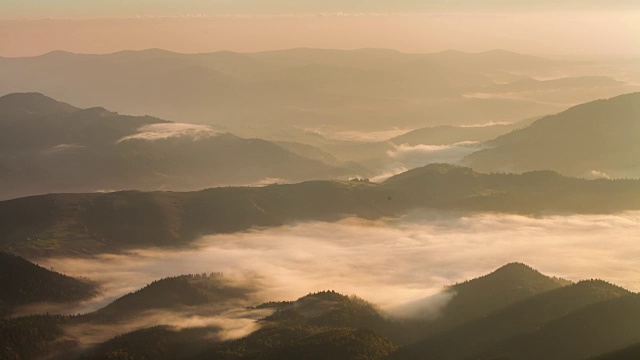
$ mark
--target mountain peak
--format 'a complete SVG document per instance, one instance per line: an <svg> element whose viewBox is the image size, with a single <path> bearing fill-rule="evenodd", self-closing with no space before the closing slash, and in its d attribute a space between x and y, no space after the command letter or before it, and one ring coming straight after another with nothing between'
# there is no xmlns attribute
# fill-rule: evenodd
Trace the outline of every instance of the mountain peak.
<svg viewBox="0 0 640 360"><path fill-rule="evenodd" d="M513 262L502 266L490 273L482 276L453 285L452 288L457 288L472 287L472 285L482 283L501 283L518 284L529 279L534 278L537 280L542 279L550 279L526 264L517 262Z"/></svg>
<svg viewBox="0 0 640 360"><path fill-rule="evenodd" d="M507 272L516 273L514 272L523 273L532 272L539 273L538 271L526 264L518 262L512 262L502 266L493 272L493 274L503 272Z"/></svg>
<svg viewBox="0 0 640 360"><path fill-rule="evenodd" d="M452 328L464 322L481 318L493 312L531 297L564 286L559 280L544 275L529 266L522 263L515 262L507 264L488 274L450 286L446 291L452 295L451 300L447 303L442 312L442 316L438 320L434 329Z"/></svg>

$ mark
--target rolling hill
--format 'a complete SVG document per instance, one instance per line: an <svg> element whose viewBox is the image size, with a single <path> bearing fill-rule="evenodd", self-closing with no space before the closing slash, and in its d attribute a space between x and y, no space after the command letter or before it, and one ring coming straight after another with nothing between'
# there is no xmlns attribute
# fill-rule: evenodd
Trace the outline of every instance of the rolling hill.
<svg viewBox="0 0 640 360"><path fill-rule="evenodd" d="M640 177L640 146L637 140L640 135L640 123L638 119L640 112L640 93L633 93L605 100L600 100L574 107L564 112L538 120L529 127L507 134L487 143L490 148L473 153L466 158L465 162L478 171L487 172L520 172L536 170L553 170L569 176L588 177Z"/></svg>
<svg viewBox="0 0 640 360"><path fill-rule="evenodd" d="M142 313L152 310L173 310L202 305L237 300L247 300L254 290L250 288L244 288L227 283L218 275L199 275L185 275L157 280L137 291L120 297L108 305L86 316L88 321L112 322L122 319L130 319Z"/></svg>

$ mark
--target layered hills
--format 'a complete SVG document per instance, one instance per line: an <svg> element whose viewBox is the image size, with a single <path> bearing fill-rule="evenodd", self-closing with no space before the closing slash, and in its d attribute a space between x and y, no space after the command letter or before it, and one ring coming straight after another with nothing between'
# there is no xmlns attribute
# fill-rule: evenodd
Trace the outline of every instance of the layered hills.
<svg viewBox="0 0 640 360"><path fill-rule="evenodd" d="M575 283L545 275L524 264L512 262L487 275L447 286L442 290L452 294L436 318L394 318L364 300L330 291L311 293L293 301L269 302L242 310L246 312L267 311L249 333L229 337L224 321L192 326L163 325L156 311L192 318L205 306L235 298L248 300L244 293L221 288L222 275L185 275L155 281L143 289L124 296L102 309L89 314L74 316L42 315L0 320L0 353L4 358L11 359L51 356L59 358L104 359L153 358L164 359L294 359L298 358L373 359L589 359L632 359L640 339L638 295L602 280L588 280ZM106 332L120 331L115 337L88 344L86 336L93 331ZM134 319L146 319L146 322L132 322L128 331L125 324ZM217 314L224 315L224 306Z"/></svg>
<svg viewBox="0 0 640 360"><path fill-rule="evenodd" d="M499 83L516 82L514 86L536 91L541 85L522 81L522 77L569 78L589 75L594 70L579 63L552 60L500 50L472 53L451 51L429 54L407 54L385 49L333 50L302 48L254 53L219 52L202 54L181 54L157 49L126 51L103 55L75 54L60 51L30 58L0 58L0 93L35 91L84 107L105 106L120 112L139 115L148 114L172 120L232 126L329 127L363 131L389 128L391 123L402 128L473 123L480 124L492 121L510 121L557 112L573 104L633 91L633 86L612 79L602 82L561 80L560 84L547 83L555 92L570 85L571 97L554 103L552 95L540 102L506 96L470 97L465 95L478 92L510 92L509 88L501 89Z"/></svg>
<svg viewBox="0 0 640 360"><path fill-rule="evenodd" d="M170 189L175 190L190 190L222 185L298 180L339 176L347 177L351 170L295 154L272 142L256 139L243 139L228 133L221 133L207 126L175 123L147 116L137 117L120 115L102 108L78 109L39 94L9 94L0 99L0 185L0 198L10 198L42 193L137 189L144 190Z"/></svg>

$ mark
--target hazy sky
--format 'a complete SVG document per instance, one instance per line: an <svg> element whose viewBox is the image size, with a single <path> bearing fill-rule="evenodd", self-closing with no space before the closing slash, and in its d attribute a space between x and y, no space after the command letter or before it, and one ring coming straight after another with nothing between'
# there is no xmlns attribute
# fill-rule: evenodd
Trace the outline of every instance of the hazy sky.
<svg viewBox="0 0 640 360"><path fill-rule="evenodd" d="M2 0L0 3L4 9L1 15L6 18L36 17L115 16L195 14L199 13L220 14L272 14L295 13L337 12L410 12L433 11L524 11L569 10L585 11L594 10L612 10L640 8L637 0L392 0L221 0L51 0Z"/></svg>
<svg viewBox="0 0 640 360"><path fill-rule="evenodd" d="M450 49L481 51L496 48L543 55L640 56L640 1L634 0L519 0L396 0L152 0L0 0L0 56L31 56L54 50L64 50L83 53L104 53L128 49L162 48L182 52L205 52L221 50L254 51L296 47L313 47L349 49L367 47L391 48L409 52L429 52Z"/></svg>

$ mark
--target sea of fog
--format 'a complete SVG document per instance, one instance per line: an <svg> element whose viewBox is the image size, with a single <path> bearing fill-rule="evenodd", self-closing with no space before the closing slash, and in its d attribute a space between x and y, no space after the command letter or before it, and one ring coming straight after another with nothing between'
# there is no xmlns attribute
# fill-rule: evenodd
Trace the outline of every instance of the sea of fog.
<svg viewBox="0 0 640 360"><path fill-rule="evenodd" d="M351 218L336 223L304 222L276 228L255 230L240 233L205 236L188 249L143 249L119 255L102 255L95 259L50 258L39 263L66 274L91 278L104 284L103 296L73 311L88 311L101 306L117 297L140 288L154 280L179 274L223 272L226 279L255 288L255 304L268 300L292 300L312 292L331 289L346 294L357 295L384 308L395 308L435 294L444 286L486 274L509 262L523 262L546 274L573 280L600 278L635 291L640 291L640 212L631 212L615 215L580 215L531 217L499 214L460 215L422 212L395 219L373 221Z"/></svg>

